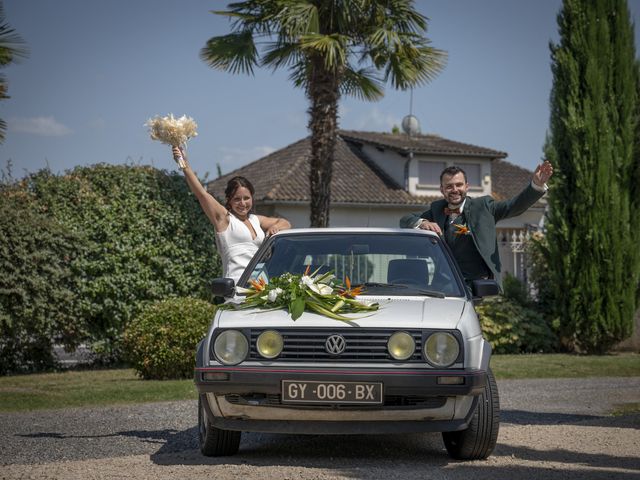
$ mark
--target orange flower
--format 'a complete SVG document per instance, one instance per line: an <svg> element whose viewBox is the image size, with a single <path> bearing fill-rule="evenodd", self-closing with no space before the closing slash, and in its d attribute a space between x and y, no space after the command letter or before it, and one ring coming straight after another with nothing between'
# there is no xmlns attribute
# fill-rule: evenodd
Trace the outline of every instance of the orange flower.
<svg viewBox="0 0 640 480"><path fill-rule="evenodd" d="M250 279L250 283L254 289L254 290L259 291L263 291L265 288L266 284L265 279L261 277L257 280L259 281L251 280Z"/></svg>
<svg viewBox="0 0 640 480"><path fill-rule="evenodd" d="M453 226L457 229L454 233L454 235L458 236L462 235L466 235L470 233L470 231L468 227L464 225L456 224L454 222Z"/></svg>
<svg viewBox="0 0 640 480"><path fill-rule="evenodd" d="M338 293L339 296L350 298L353 298L361 294L363 290L363 286L357 286L352 289L350 280L347 275L345 279L346 289L342 287Z"/></svg>

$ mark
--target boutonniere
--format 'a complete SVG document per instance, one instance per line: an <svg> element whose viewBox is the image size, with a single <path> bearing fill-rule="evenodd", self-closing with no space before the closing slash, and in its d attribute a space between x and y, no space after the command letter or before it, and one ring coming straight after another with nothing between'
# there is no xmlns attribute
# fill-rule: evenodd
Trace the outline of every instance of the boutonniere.
<svg viewBox="0 0 640 480"><path fill-rule="evenodd" d="M457 229L454 233L455 236L467 235L470 234L470 230L466 225L456 224L454 222L453 226Z"/></svg>

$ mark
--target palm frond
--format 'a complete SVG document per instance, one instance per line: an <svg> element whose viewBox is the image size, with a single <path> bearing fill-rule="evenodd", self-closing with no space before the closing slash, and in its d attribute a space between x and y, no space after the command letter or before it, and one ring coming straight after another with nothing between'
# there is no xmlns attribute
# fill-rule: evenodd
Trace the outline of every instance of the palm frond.
<svg viewBox="0 0 640 480"><path fill-rule="evenodd" d="M308 87L310 65L309 61L305 57L304 61L297 62L290 67L290 74L288 78L293 83L296 88L303 88L306 90Z"/></svg>
<svg viewBox="0 0 640 480"><path fill-rule="evenodd" d="M201 49L200 58L214 68L233 73L244 73L253 74L253 67L257 65L258 59L258 53L254 42L253 33L249 30L211 38L208 40L206 46Z"/></svg>
<svg viewBox="0 0 640 480"><path fill-rule="evenodd" d="M8 89L8 85L6 77L4 75L0 74L0 99L6 99L10 98L7 94Z"/></svg>
<svg viewBox="0 0 640 480"><path fill-rule="evenodd" d="M300 0L296 1L291 1L283 2L283 7L274 18L282 28L281 32L285 32L290 38L295 38L301 35L320 33L319 14L317 6L310 2L305 0Z"/></svg>
<svg viewBox="0 0 640 480"><path fill-rule="evenodd" d="M11 63L18 63L22 59L28 57L29 53L29 50L22 38L6 21L3 4L0 1L0 66L5 66Z"/></svg>
<svg viewBox="0 0 640 480"><path fill-rule="evenodd" d="M357 70L350 68L345 68L340 86L341 94L351 96L360 100L371 101L378 101L383 97L384 93L383 84L381 80L376 74L376 70L365 68Z"/></svg>
<svg viewBox="0 0 640 480"><path fill-rule="evenodd" d="M231 22L232 31L249 30L257 34L271 35L275 30L276 24L273 19L278 12L274 1L264 0L252 0L248 1L228 4L229 10L212 10L211 13L229 18Z"/></svg>
<svg viewBox="0 0 640 480"><path fill-rule="evenodd" d="M413 1L409 0L390 0L384 3L384 17L387 25L393 25L397 31L405 33L419 33L426 32L427 28L427 18L416 10L413 5Z"/></svg>
<svg viewBox="0 0 640 480"><path fill-rule="evenodd" d="M446 65L447 57L446 52L434 48L426 45L414 46L416 45L403 45L395 52L388 57L387 66L385 70L385 81L390 81L393 87L397 89L405 90L412 87L423 85L435 78Z"/></svg>
<svg viewBox="0 0 640 480"><path fill-rule="evenodd" d="M264 50L261 62L261 66L268 66L274 69L274 70L284 66L290 66L300 61L302 54L298 44L295 42L286 42L274 42L267 46Z"/></svg>
<svg viewBox="0 0 640 480"><path fill-rule="evenodd" d="M347 64L347 52L345 46L349 38L340 34L335 33L328 35L313 34L300 36L300 49L308 55L319 55L324 61L325 67L329 70L334 70Z"/></svg>

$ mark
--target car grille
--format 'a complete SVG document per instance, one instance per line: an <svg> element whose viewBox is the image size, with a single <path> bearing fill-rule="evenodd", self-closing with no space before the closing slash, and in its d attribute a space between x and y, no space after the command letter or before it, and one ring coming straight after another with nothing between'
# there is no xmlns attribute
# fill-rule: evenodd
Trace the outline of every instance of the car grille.
<svg viewBox="0 0 640 480"><path fill-rule="evenodd" d="M225 400L231 404L240 405L246 405L266 407L278 407L312 409L356 409L360 410L365 409L395 408L400 409L422 409L439 408L445 405L447 398L439 396L427 396L409 395L405 396L395 395L384 395L384 405L342 405L338 404L332 405L282 405L280 394L261 394L256 393L244 395L232 394L225 395Z"/></svg>
<svg viewBox="0 0 640 480"><path fill-rule="evenodd" d="M387 349L387 342L390 336L399 330L393 329L306 329L278 329L284 340L284 349L276 361L281 362L304 362L308 361L319 362L378 362L399 363L390 356ZM422 356L422 330L402 330L412 336L416 345L416 349L412 357L401 363L424 363ZM344 339L346 344L344 352L338 355L330 355L325 347L328 336L340 334ZM259 361L265 360L257 353L256 344L258 336L267 329L251 329L251 342L249 359Z"/></svg>

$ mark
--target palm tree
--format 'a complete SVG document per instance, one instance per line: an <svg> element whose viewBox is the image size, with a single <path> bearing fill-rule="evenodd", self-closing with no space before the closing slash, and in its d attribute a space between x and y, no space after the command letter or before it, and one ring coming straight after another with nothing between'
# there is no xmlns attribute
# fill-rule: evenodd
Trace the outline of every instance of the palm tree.
<svg viewBox="0 0 640 480"><path fill-rule="evenodd" d="M2 0L0 0L0 68L3 68L12 63L18 62L20 58L24 58L28 55L28 51L23 40L6 22ZM10 98L7 94L8 86L6 79L4 75L0 75L0 100ZM5 121L0 118L0 143L4 142L7 125Z"/></svg>
<svg viewBox="0 0 640 480"><path fill-rule="evenodd" d="M294 86L304 88L309 102L309 129L311 133L311 162L310 183L311 205L310 224L314 227L324 227L329 225L330 185L338 120L338 105L341 95L351 95L364 100L373 101L382 98L384 84L389 81L395 89L405 89L427 83L442 69L446 60L446 53L431 47L425 36L428 19L416 11L411 0L249 0L228 4L228 10L214 12L232 19L232 33L211 38L201 52L201 58L212 67L229 72L253 74L254 67L288 68Z"/></svg>

